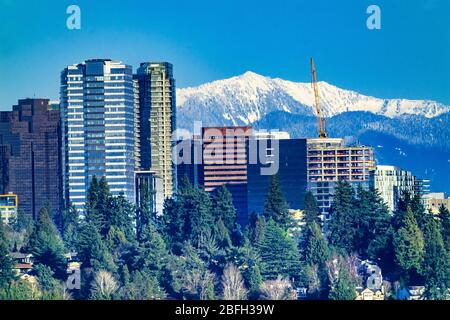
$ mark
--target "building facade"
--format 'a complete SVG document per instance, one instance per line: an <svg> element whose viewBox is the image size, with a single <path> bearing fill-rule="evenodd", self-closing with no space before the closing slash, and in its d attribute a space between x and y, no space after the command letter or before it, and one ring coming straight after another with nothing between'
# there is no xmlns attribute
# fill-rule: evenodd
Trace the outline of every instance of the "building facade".
<svg viewBox="0 0 450 320"><path fill-rule="evenodd" d="M446 194L442 192L443 193L430 193L423 196L422 199L425 207L427 211L432 213L434 214L438 214L441 206L443 206L448 210L450 210L450 198Z"/></svg>
<svg viewBox="0 0 450 320"><path fill-rule="evenodd" d="M365 188L369 188L370 184L370 172L374 170L375 162L373 148L364 146L345 146L343 139L335 138L318 138L316 139L308 139L307 144L307 162L308 188L314 195L316 199L321 213L324 219L329 219L329 211L332 204L334 191L337 182L341 180L349 182L355 189L360 185Z"/></svg>
<svg viewBox="0 0 450 320"><path fill-rule="evenodd" d="M307 189L307 182L306 139L262 139L256 135L257 142L255 151L259 156L263 153L258 160L248 164L248 213L256 212L258 215L263 213L265 201L267 196L270 184L271 178L274 174L278 175L282 191L286 199L290 209L297 210L302 210L305 196ZM270 174L264 174L261 169L269 166L273 166L273 172L267 172Z"/></svg>
<svg viewBox="0 0 450 320"><path fill-rule="evenodd" d="M175 142L172 138L172 134L176 128L176 88L172 64L165 62L148 62L140 65L134 78L136 83L139 120L139 147L140 159L139 168L142 170L150 170L155 172L158 177L162 179L163 183L163 192L164 198L171 198L177 187L177 182L176 167L172 160L172 151L175 146Z"/></svg>
<svg viewBox="0 0 450 320"><path fill-rule="evenodd" d="M416 177L410 172L398 167L394 166L378 165L371 175L371 186L379 192L381 197L387 205L391 213L394 212L397 208L398 203L404 192L407 192L414 196L417 188Z"/></svg>
<svg viewBox="0 0 450 320"><path fill-rule="evenodd" d="M203 146L201 138L197 137L191 139L183 140L178 141L176 148L176 154L179 159L176 164L177 166L177 175L178 187L180 187L186 177L192 186L196 187L200 185L204 181L200 181L200 176L203 169L202 162Z"/></svg>
<svg viewBox="0 0 450 320"><path fill-rule="evenodd" d="M18 196L14 194L7 194L5 195L0 195L0 220L3 224L7 225L11 223L16 217L17 219L18 209Z"/></svg>
<svg viewBox="0 0 450 320"><path fill-rule="evenodd" d="M105 177L113 195L123 194L130 201L135 202L135 162L136 142L135 131L136 111L132 67L119 62L106 59L92 59L79 64L69 66L61 73L61 114L63 133L64 194L66 199L66 204L71 203L83 213L90 181L93 176Z"/></svg>
<svg viewBox="0 0 450 320"><path fill-rule="evenodd" d="M159 215L163 214L164 201L163 194L163 186L162 179L157 176L155 172L151 171L136 171L135 173L136 179L135 183L136 191L136 206L139 208L147 208L152 214Z"/></svg>
<svg viewBox="0 0 450 320"><path fill-rule="evenodd" d="M13 111L0 112L0 194L14 193L20 198L19 209L35 218L41 208L46 207L52 210L54 214L60 213L63 207L62 196L61 175L62 171L61 162L61 126L57 104L50 105L48 99L25 99L19 101L18 105L13 106Z"/></svg>
<svg viewBox="0 0 450 320"><path fill-rule="evenodd" d="M234 205L236 209L238 223L244 224L248 216L247 209L247 165L248 165L246 148L248 139L252 136L252 127L212 127L202 129L202 160L199 172L198 180L200 185L204 186L206 192L212 193L222 186L226 186L232 195Z"/></svg>

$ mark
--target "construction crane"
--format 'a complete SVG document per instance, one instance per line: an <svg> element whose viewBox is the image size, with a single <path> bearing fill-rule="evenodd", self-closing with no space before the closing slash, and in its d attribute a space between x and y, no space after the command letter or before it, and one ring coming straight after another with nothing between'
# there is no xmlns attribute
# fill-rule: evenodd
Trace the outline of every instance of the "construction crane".
<svg viewBox="0 0 450 320"><path fill-rule="evenodd" d="M315 96L316 108L318 122L319 134L319 138L325 138L327 137L325 129L325 121L322 115L320 103L319 89L318 88L317 75L313 58L311 58L311 66L312 80L312 84L314 91Z"/></svg>

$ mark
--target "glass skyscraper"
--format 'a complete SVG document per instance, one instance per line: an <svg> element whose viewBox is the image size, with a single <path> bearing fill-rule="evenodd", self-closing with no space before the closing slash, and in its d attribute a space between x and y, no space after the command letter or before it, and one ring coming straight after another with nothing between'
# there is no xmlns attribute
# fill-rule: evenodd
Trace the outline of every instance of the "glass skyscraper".
<svg viewBox="0 0 450 320"><path fill-rule="evenodd" d="M136 112L132 67L119 62L106 59L94 59L78 64L68 66L61 74L61 110L63 145L64 191L66 203L71 203L83 213L90 181L93 176L105 177L113 195L123 194L130 202L135 202L135 182L134 178L135 164L135 153L138 149L135 133Z"/></svg>
<svg viewBox="0 0 450 320"><path fill-rule="evenodd" d="M40 209L47 207L55 217L60 214L63 207L61 189L61 132L60 113L58 105L46 99L20 99L17 105L13 106L13 110L0 112L0 195L12 193L18 195L18 209L31 217L36 218Z"/></svg>
<svg viewBox="0 0 450 320"><path fill-rule="evenodd" d="M282 138L280 139L276 136L266 138L264 143L261 142L262 138L261 135L257 135L252 139L257 139L258 143L254 151L258 156L262 152L267 156L256 163L248 164L248 212L249 216L253 213L262 214L264 210L264 207L273 174L269 175L263 175L261 169L265 167L269 167L274 161L278 162L278 169L276 173L279 179L281 189L290 209L299 210L304 209L304 200L307 188L307 167L306 154L307 146L306 139L290 139ZM276 141L278 146L274 147Z"/></svg>
<svg viewBox="0 0 450 320"><path fill-rule="evenodd" d="M137 95L139 107L139 131L136 136L139 140L140 165L139 166L141 170L151 170L155 172L157 177L162 179L163 187L163 194L164 198L171 198L176 189L177 181L176 168L172 160L172 150L175 146L175 142L172 138L172 134L176 127L176 103L175 80L173 76L173 68L172 64L165 62L147 62L141 64L134 78L137 83L135 87L138 91Z"/></svg>

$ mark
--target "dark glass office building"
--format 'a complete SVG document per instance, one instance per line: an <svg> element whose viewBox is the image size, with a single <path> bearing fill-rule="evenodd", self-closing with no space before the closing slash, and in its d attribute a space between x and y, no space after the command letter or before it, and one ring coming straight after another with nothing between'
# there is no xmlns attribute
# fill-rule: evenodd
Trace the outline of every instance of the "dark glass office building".
<svg viewBox="0 0 450 320"><path fill-rule="evenodd" d="M0 194L14 193L18 195L19 209L35 218L41 208L48 207L56 214L61 212L63 205L62 200L61 135L60 114L58 109L46 99L25 99L19 101L18 105L13 106L13 111L0 112Z"/></svg>
<svg viewBox="0 0 450 320"><path fill-rule="evenodd" d="M289 205L289 209L303 209L303 204L307 186L306 139L287 139L285 140L268 140L264 141L260 140L255 143L257 155L265 154L268 158L258 159L257 163L250 163L248 166L247 197L248 195L248 214L254 212L258 214L262 214L272 175L266 175L262 174L261 169L270 167L276 161L278 161L278 173L283 193ZM253 158L249 155L249 159Z"/></svg>

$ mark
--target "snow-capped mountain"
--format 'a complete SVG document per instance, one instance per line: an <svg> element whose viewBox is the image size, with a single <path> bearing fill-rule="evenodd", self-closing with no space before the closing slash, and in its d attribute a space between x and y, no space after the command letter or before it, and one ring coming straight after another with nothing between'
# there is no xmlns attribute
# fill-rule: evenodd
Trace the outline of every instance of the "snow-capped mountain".
<svg viewBox="0 0 450 320"><path fill-rule="evenodd" d="M177 99L178 117L180 126L192 126L193 120L202 121L204 125L245 125L253 123L261 119L268 114L275 111L281 111L293 114L306 115L315 115L315 104L313 88L310 83L298 83L276 78L265 77L252 72L247 72L243 75L223 80L216 81L192 88L177 89ZM420 100L390 99L382 99L363 95L353 91L341 89L325 82L319 82L321 104L324 115L328 117L351 111L366 111L391 118L407 114L420 115L428 118L432 118L450 111L450 107L434 101Z"/></svg>

